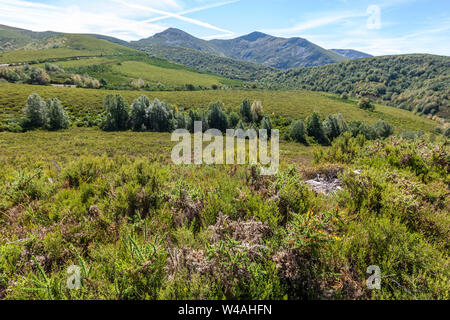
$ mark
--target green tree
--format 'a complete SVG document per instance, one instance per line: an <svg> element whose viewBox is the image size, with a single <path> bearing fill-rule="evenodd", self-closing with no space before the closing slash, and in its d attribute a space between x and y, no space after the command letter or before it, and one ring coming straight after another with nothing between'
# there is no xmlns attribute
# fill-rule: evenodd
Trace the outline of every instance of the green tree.
<svg viewBox="0 0 450 320"><path fill-rule="evenodd" d="M267 138L270 139L271 139L272 133L272 124L269 116L265 116L261 122L261 129L263 130L267 130Z"/></svg>
<svg viewBox="0 0 450 320"><path fill-rule="evenodd" d="M34 93L28 97L26 106L23 111L25 116L24 127L29 128L36 128L45 126L46 119L45 115L46 103L38 94Z"/></svg>
<svg viewBox="0 0 450 320"><path fill-rule="evenodd" d="M228 117L228 123L230 127L231 128L235 128L239 122L240 120L240 115L235 112L231 112Z"/></svg>
<svg viewBox="0 0 450 320"><path fill-rule="evenodd" d="M240 111L242 119L246 122L251 122L252 118L251 105L250 101L247 99L245 99L242 103L240 107Z"/></svg>
<svg viewBox="0 0 450 320"><path fill-rule="evenodd" d="M209 128L217 129L221 131L223 133L225 133L228 127L228 123L226 114L223 110L223 106L221 102L217 102L215 103L210 105L209 109L208 118L208 122Z"/></svg>
<svg viewBox="0 0 450 320"><path fill-rule="evenodd" d="M131 107L131 111L130 118L133 131L143 131L147 130L146 124L147 122L147 113L150 106L151 102L144 94L142 96L136 99L133 103Z"/></svg>
<svg viewBox="0 0 450 320"><path fill-rule="evenodd" d="M50 130L54 130L67 129L69 126L69 118L60 101L56 98L47 100L46 115L46 122L45 126Z"/></svg>
<svg viewBox="0 0 450 320"><path fill-rule="evenodd" d="M338 137L346 131L347 131L347 125L342 115L343 114L336 114L334 115L330 115L324 120L323 125L324 132L328 139L331 141Z"/></svg>
<svg viewBox="0 0 450 320"><path fill-rule="evenodd" d="M148 120L147 129L153 130L159 132L171 132L175 129L176 125L174 116L171 108L168 104L157 99L155 99L151 105L148 110Z"/></svg>
<svg viewBox="0 0 450 320"><path fill-rule="evenodd" d="M319 143L323 144L327 144L328 140L325 135L323 128L322 122L320 116L317 112L315 112L307 119L306 124L306 126L307 134L311 137L315 138Z"/></svg>
<svg viewBox="0 0 450 320"><path fill-rule="evenodd" d="M129 129L129 108L127 104L120 94L114 96L110 94L105 97L104 105L105 109L105 118L103 123L102 128L107 131L121 131Z"/></svg>
<svg viewBox="0 0 450 320"><path fill-rule="evenodd" d="M299 142L306 142L306 138L305 137L306 133L305 126L304 122L302 120L298 120L293 123L290 128L290 136L294 141Z"/></svg>

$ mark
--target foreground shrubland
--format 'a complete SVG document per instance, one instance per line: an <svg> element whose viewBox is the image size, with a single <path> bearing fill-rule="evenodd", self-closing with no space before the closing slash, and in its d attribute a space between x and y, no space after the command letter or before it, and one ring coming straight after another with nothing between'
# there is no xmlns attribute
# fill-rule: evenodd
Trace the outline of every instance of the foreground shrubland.
<svg viewBox="0 0 450 320"><path fill-rule="evenodd" d="M110 153L102 156L95 154L55 162L52 157L30 162L2 154L0 165L0 298L5 299L449 299L449 201L449 142L426 137L410 140L391 137L383 141L367 142L361 135L354 139L349 133L335 139L332 147L315 152L315 165L285 165L275 177L261 177L256 167L210 166L173 166L158 155L146 157ZM329 196L315 193L304 182L319 175L331 179L340 177L342 190ZM371 291L366 287L367 267L378 265L382 273L382 290ZM72 265L80 266L82 279L80 290L67 290L67 270Z"/></svg>

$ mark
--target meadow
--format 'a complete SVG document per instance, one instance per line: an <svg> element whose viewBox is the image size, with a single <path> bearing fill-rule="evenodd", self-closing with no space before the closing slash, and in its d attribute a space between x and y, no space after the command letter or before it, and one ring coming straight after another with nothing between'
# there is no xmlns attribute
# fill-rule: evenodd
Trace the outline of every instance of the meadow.
<svg viewBox="0 0 450 320"><path fill-rule="evenodd" d="M341 112L347 121L358 120L372 124L381 119L390 122L398 132L405 130L432 132L436 126L436 122L427 119L416 115L408 111L381 105L376 105L376 112L371 112L359 109L356 100L344 100L335 95L325 93L305 91L229 90L185 91L170 92L166 91L127 91L95 90L76 88L62 88L58 87L3 83L0 82L0 121L20 116L28 96L33 93L37 93L44 98L59 98L73 118L81 118L85 116L99 115L103 110L103 100L106 95L112 93L120 93L129 104L143 93L152 99L157 98L177 106L178 109L205 108L212 102L220 101L224 103L226 107L237 108L245 99L262 101L266 113L299 119L304 119L315 111L325 116Z"/></svg>

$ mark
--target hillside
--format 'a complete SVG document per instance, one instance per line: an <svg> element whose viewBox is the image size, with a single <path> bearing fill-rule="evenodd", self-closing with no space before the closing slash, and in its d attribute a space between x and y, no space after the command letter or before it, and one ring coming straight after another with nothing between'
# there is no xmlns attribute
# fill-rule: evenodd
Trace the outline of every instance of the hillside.
<svg viewBox="0 0 450 320"><path fill-rule="evenodd" d="M318 91L332 92L337 94L348 93L354 96L367 96L379 102L424 114L436 114L444 118L450 118L449 104L450 88L450 57L429 55L402 55L378 57L349 61L337 64L317 67L296 69L280 72L266 81L266 85L275 87L304 89Z"/></svg>
<svg viewBox="0 0 450 320"><path fill-rule="evenodd" d="M263 65L280 69L286 69L298 67L315 66L343 61L348 59L340 55L322 48L302 38L292 38L288 39L275 37L258 32L255 32L245 36L229 40L216 40L206 41L192 36L180 30L172 28L146 39L131 43L131 46L140 49L149 49L155 47L181 47L198 50L204 52L230 58L258 63Z"/></svg>
<svg viewBox="0 0 450 320"><path fill-rule="evenodd" d="M54 36L59 33L53 32L35 32L23 29L16 28L3 25L0 24L0 52L5 51L19 49L36 42L44 38Z"/></svg>
<svg viewBox="0 0 450 320"><path fill-rule="evenodd" d="M260 64L233 59L212 54L193 49L179 47L161 46L153 46L149 47L145 47L143 50L153 55L165 58L175 62L189 66L198 70L215 74L232 79L237 79L251 82L266 78L272 73L276 72L277 70L273 68L264 66Z"/></svg>
<svg viewBox="0 0 450 320"><path fill-rule="evenodd" d="M329 50L350 59L358 59L374 57L372 55L361 52L356 50L348 49L331 49Z"/></svg>

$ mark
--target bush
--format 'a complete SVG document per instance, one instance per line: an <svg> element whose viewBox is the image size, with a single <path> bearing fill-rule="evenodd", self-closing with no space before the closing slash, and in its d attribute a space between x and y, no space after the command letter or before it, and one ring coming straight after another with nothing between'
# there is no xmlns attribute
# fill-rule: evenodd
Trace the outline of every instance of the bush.
<svg viewBox="0 0 450 320"><path fill-rule="evenodd" d="M47 103L46 114L46 123L45 125L47 129L52 130L56 130L65 129L69 127L69 118L62 105L60 101L56 98L52 99L49 99Z"/></svg>
<svg viewBox="0 0 450 320"><path fill-rule="evenodd" d="M36 84L45 85L50 83L50 78L47 73L43 70L38 68L33 68L31 69L30 78L30 83L32 84Z"/></svg>
<svg viewBox="0 0 450 320"><path fill-rule="evenodd" d="M359 101L358 106L359 108L365 110L371 111L371 112L375 111L375 107L374 106L370 100L370 99L367 98L363 98Z"/></svg>
<svg viewBox="0 0 450 320"><path fill-rule="evenodd" d="M306 142L305 134L306 134L304 122L302 120L298 120L291 125L290 132L290 138L297 142L302 142L302 143Z"/></svg>
<svg viewBox="0 0 450 320"><path fill-rule="evenodd" d="M374 127L376 133L378 137L382 138L386 138L394 134L394 128L388 122L381 120L377 122Z"/></svg>
<svg viewBox="0 0 450 320"><path fill-rule="evenodd" d="M121 131L129 129L129 115L128 111L129 107L120 94L114 96L110 94L105 97L104 105L105 109L105 117L104 121L102 125L103 130L108 131Z"/></svg>
<svg viewBox="0 0 450 320"><path fill-rule="evenodd" d="M210 128L217 129L221 131L223 133L225 133L228 127L227 118L226 114L223 110L222 103L218 102L215 103L210 105L208 116L208 123Z"/></svg>
<svg viewBox="0 0 450 320"><path fill-rule="evenodd" d="M28 97L26 106L24 110L25 119L24 124L26 128L37 128L45 126L46 120L45 113L46 105L45 101L37 94L33 94Z"/></svg>

